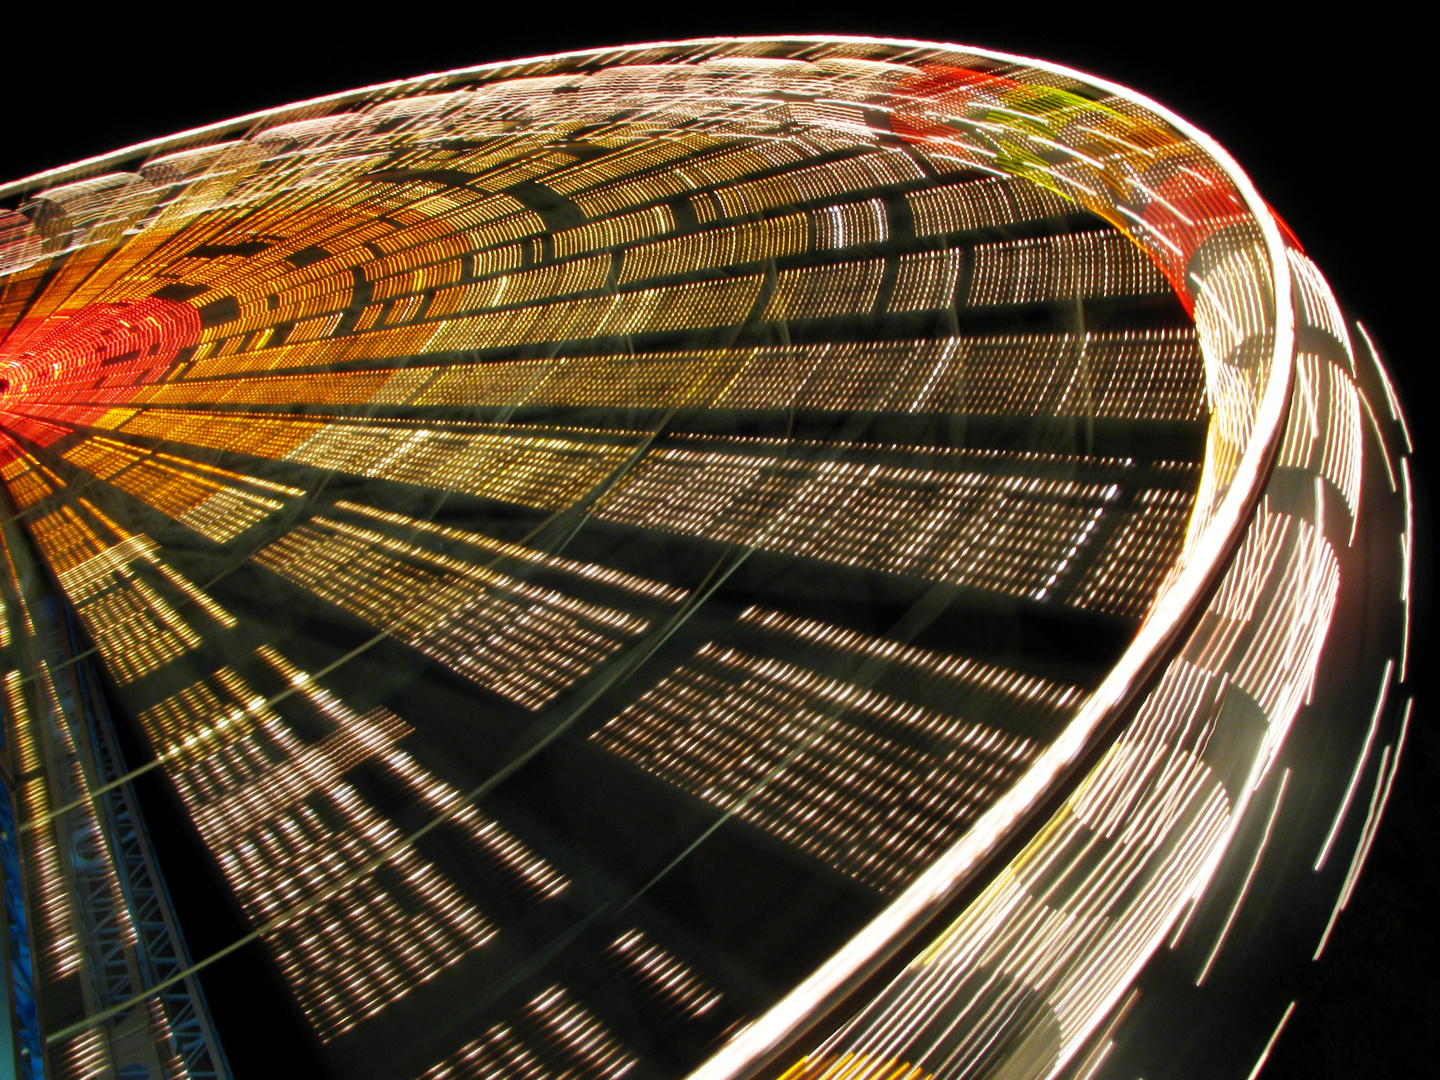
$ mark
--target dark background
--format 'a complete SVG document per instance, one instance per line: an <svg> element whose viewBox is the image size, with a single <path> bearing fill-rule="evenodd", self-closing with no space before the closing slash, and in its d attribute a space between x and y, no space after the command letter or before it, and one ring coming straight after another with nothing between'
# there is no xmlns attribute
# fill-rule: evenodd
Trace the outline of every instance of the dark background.
<svg viewBox="0 0 1440 1080"><path fill-rule="evenodd" d="M863 15L834 4L753 5L746 13L715 13L694 2L663 10L593 3L577 14L551 4L391 4L376 12L337 5L193 5L169 10L155 4L99 15L37 5L8 13L0 62L0 183L148 139L251 111L373 83L492 61L591 47L701 36L824 33L913 38L969 44L1052 60L1139 90L1206 130L1230 151L1321 267L1351 316L1363 320L1390 357L1425 462L1429 443L1422 382L1434 347L1424 327L1436 307L1425 271L1435 229L1430 159L1435 152L1434 103L1421 31L1359 5L1322 23L1319 10L1281 15L1255 3L1190 9L1191 17L1138 6L1077 4L1065 9L995 0L986 7L878 4ZM1440 749L1429 695L1423 686L1390 808L1354 897L1272 1057L1267 1078L1409 1075L1440 1041L1433 900L1440 894L1434 839L1440 829ZM1430 659L1423 613L1410 656L1412 672L1426 673ZM1430 551L1427 528L1418 545L1422 572Z"/></svg>

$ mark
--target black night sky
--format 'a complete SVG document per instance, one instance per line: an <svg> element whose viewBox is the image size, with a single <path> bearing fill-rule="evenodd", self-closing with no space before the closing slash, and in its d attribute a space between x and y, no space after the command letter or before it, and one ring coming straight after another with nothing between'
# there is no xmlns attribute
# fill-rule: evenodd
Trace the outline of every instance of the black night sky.
<svg viewBox="0 0 1440 1080"><path fill-rule="evenodd" d="M1423 418L1422 379L1435 342L1421 327L1433 307L1422 248L1434 231L1431 168L1422 164L1436 138L1425 122L1434 114L1420 29L1352 7L1342 20L1299 26L1324 17L1316 6L1268 16L1263 5L1187 6L1193 26L1152 6L1075 3L1058 10L1036 4L872 5L867 9L810 1L725 10L700 4L634 5L586 4L579 15L553 4L401 3L378 8L330 4L313 11L303 4L124 6L102 15L33 4L7 13L0 82L4 113L0 150L0 183L210 121L363 85L480 63L582 48L703 36L826 33L926 39L983 46L1063 63L1145 93L1210 133L1232 153L1324 272L1351 316L1363 320L1390 357L1433 488L1436 476ZM1440 1043L1434 899L1440 882L1434 838L1440 831L1440 738L1434 728L1433 692L1422 687L1392 801L1365 874L1264 1075L1272 1078L1410 1075L1420 1053ZM1429 668L1423 615L1412 646L1411 669ZM1422 565L1431 551L1426 528L1419 541Z"/></svg>

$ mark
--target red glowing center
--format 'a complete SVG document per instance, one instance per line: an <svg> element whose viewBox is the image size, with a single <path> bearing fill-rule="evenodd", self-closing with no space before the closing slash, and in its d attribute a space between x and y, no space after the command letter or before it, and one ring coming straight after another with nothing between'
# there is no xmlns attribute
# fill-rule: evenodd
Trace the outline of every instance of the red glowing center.
<svg viewBox="0 0 1440 1080"><path fill-rule="evenodd" d="M161 379L181 351L197 343L201 327L199 314L189 304L149 297L140 301L92 305L46 317L22 319L0 345L0 378L5 380L12 395L37 400L65 400L75 391L140 386Z"/></svg>
<svg viewBox="0 0 1440 1080"><path fill-rule="evenodd" d="M139 301L91 305L42 317L23 318L0 343L0 388L7 414L3 419L7 426L21 419L8 411L21 403L51 403L62 406L77 400L88 402L50 411L51 417L86 425L113 407L129 402L138 387L163 380L181 354L198 342L202 320L191 304L148 297ZM45 446L65 430L48 426L26 430L25 434Z"/></svg>

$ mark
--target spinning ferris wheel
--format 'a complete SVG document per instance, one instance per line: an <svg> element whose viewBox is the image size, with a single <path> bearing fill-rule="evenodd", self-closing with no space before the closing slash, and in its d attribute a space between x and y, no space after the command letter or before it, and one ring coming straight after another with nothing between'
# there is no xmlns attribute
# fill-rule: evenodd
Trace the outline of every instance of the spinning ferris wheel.
<svg viewBox="0 0 1440 1080"><path fill-rule="evenodd" d="M955 46L849 39L724 40L620 48L455 71L301 103L147 143L0 188L0 604L5 683L3 876L15 1069L31 1078L243 1075L256 1027L337 1077L877 1080L1249 1074L1291 1014L1286 972L1323 951L1383 812L1409 718L1410 443L1377 349L1227 153L1181 119L1124 88L1045 63Z"/></svg>

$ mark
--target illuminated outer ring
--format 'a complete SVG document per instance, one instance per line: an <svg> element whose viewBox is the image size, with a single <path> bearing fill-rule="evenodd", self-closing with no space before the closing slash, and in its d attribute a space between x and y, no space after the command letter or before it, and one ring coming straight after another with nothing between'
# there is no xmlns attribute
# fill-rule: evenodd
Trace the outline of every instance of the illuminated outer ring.
<svg viewBox="0 0 1440 1080"><path fill-rule="evenodd" d="M966 48L967 53L1033 67L1085 81L1153 111L1207 151L1242 195L1264 239L1275 299L1274 344L1254 425L1240 461L1199 543L1187 547L1187 559L1179 575L1163 590L1139 632L1116 665L1060 735L1039 757L1021 780L985 811L974 827L823 966L692 1074L693 1080L716 1080L739 1075L807 1021L815 1011L870 965L897 937L935 911L1084 753L1099 730L1125 705L1203 596L1243 528L1284 422L1294 365L1294 319L1284 245L1273 217L1246 174L1213 139L1156 102L1125 88L1063 66L998 52ZM876 38L877 43L927 47L928 43ZM1207 380L1211 371L1204 329L1199 340L1207 358ZM1151 945L1158 944L1168 926L1169 919L1160 925ZM1222 842L1213 853L1217 860L1225 847ZM1103 1007L1095 1012L1096 1023L1105 1014Z"/></svg>
<svg viewBox="0 0 1440 1080"><path fill-rule="evenodd" d="M1127 89L1058 65L986 50L908 41L816 37L793 40L796 46L830 43L925 50L931 59L945 59L945 49L1080 81L1113 96L1172 129L1213 163L1241 201L1245 213L1226 219L1226 227L1252 231L1261 262L1249 268L1260 291L1259 322L1250 324L1231 346L1259 338L1269 345L1262 355L1248 357L1259 376L1242 394L1223 370L1229 356L1219 324L1256 315L1227 309L1227 299L1206 275L1185 278L1178 289L1194 309L1212 411L1211 440L1230 435L1231 450L1208 455L1194 522L1181 561L1122 656L1057 739L1040 754L1023 778L985 811L974 827L808 979L719 1050L692 1077L712 1080L741 1075L768 1059L874 969L903 940L952 900L1003 842L1010 841L1039 803L1053 796L1108 726L1175 669L1165 667L1201 608L1234 570L1232 558L1245 541L1271 466L1280 450L1297 367L1296 309L1292 279L1304 262L1238 164L1209 137L1163 107ZM715 39L543 57L391 83L305 102L157 140L0 187L1 197L88 175L137 156L180 147L239 128L262 130L294 118L387 96L432 91L452 83L501 81L518 73L575 71L602 58L608 66L624 66L628 53L679 58L725 42ZM1078 1050L1213 871L1295 710L1276 714L1225 823L1203 837L1203 849L1192 854L1188 881L1152 912L1121 976L1113 979L1077 1015L1053 1065L1057 1069ZM1151 230L1114 208L1109 218L1162 261L1163 229ZM898 94L880 107L918 105L943 115L946 98L928 93ZM933 152L946 153L948 135L921 133ZM1038 833L1041 837L1062 826L1075 797ZM1081 789L1103 775L1108 756L1081 779ZM1329 611L1316 625L1322 641ZM1106 216L1098 201L1084 206Z"/></svg>
<svg viewBox="0 0 1440 1080"><path fill-rule="evenodd" d="M1273 341L1244 449L1211 512L1201 538L1188 542L1182 572L1168 583L1141 629L1109 675L1063 733L1035 762L1030 773L1011 793L992 807L974 831L900 896L882 919L910 918L974 864L992 844L981 840L981 834L998 835L1076 758L1116 705L1122 704L1211 582L1226 553L1234 546L1280 432L1293 371L1294 320L1282 238L1269 209L1239 165L1214 140L1160 104L1122 86L1053 63L990 50L899 39L817 36L792 39L796 44L828 42L963 50L966 55L1026 66L1079 80L1144 108L1180 132L1216 162L1242 198L1263 241L1273 292ZM770 39L742 37L637 45L617 50L583 50L493 64L370 86L259 112L139 144L0 186L0 198L89 175L130 158L193 144L199 139L242 128L263 130L296 115L314 116L319 108L341 106L385 92L400 96L409 88L433 90L446 83L508 77L519 68L561 72L602 56L622 65L624 54L670 50L677 56L706 45ZM1200 326L1200 346L1206 357L1207 386L1214 398L1212 352L1204 327Z"/></svg>

